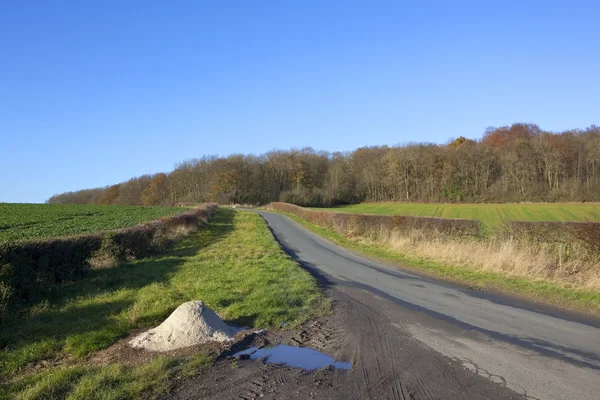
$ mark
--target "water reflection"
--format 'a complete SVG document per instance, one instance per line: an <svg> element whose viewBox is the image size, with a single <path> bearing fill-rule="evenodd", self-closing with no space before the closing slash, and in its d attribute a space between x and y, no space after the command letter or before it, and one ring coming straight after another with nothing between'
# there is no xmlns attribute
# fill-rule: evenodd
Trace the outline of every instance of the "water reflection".
<svg viewBox="0 0 600 400"><path fill-rule="evenodd" d="M250 355L250 359L265 359L265 362L269 363L302 368L308 370L316 369L331 366L335 368L349 370L352 365L348 362L339 362L330 356L309 348L302 348L285 345L278 345L273 347L265 347L260 349L253 347L234 354L234 357L246 354Z"/></svg>

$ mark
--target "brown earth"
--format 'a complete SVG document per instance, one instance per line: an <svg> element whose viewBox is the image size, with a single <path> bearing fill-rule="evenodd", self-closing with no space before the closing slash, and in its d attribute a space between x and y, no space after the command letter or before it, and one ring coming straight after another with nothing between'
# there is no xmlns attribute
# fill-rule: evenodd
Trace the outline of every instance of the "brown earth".
<svg viewBox="0 0 600 400"><path fill-rule="evenodd" d="M308 323L300 330L267 332L263 339L256 339L245 345L282 344L313 348L334 357L338 361L350 361L353 367L348 371L329 368L310 371L265 363L259 360L239 360L227 356L244 346L239 346L216 361L213 367L205 371L199 376L177 382L174 389L168 399L364 399L511 399L524 398L500 384L495 383L464 367L461 362L452 360L425 346L393 321L414 321L420 317L412 311L399 309L388 300L374 297L369 293L357 288L328 288L327 293L333 300L333 315Z"/></svg>

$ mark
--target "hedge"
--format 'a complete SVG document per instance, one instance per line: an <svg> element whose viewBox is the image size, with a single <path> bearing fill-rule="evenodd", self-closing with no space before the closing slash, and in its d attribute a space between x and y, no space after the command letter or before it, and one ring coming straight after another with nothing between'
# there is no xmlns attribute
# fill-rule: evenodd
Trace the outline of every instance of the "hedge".
<svg viewBox="0 0 600 400"><path fill-rule="evenodd" d="M155 254L169 246L176 238L196 229L199 224L206 223L216 211L217 204L207 204L176 215L118 230L101 233L49 239L13 242L0 244L0 314L17 304L28 303L39 300L52 286L81 278L90 268L94 260L102 257L117 260L124 260L143 257Z"/></svg>
<svg viewBox="0 0 600 400"><path fill-rule="evenodd" d="M566 222L539 222L509 221L504 224L501 234L510 238L538 245L551 244L559 244L564 246L577 244L586 250L590 257L600 258L600 222L585 221L581 222L570 221Z"/></svg>
<svg viewBox="0 0 600 400"><path fill-rule="evenodd" d="M275 210L293 214L317 225L330 227L341 233L353 235L361 235L373 229L380 229L400 231L421 230L427 233L465 237L480 237L483 231L481 222L476 220L408 216L390 216L336 212L316 211L286 203L275 202L270 204Z"/></svg>

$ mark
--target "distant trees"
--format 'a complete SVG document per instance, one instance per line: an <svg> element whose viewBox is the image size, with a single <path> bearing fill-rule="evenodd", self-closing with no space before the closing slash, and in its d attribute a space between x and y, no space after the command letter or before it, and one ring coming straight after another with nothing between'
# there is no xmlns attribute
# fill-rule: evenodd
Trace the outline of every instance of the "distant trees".
<svg viewBox="0 0 600 400"><path fill-rule="evenodd" d="M62 204L90 204L97 203L105 188L96 188L94 189L87 189L71 192L66 192L61 194L55 195L48 199L47 203Z"/></svg>
<svg viewBox="0 0 600 400"><path fill-rule="evenodd" d="M325 153L308 148L272 151L259 156L237 154L226 157L206 156L181 162L172 172L141 176L106 188L90 189L56 195L47 200L52 203L89 203L145 205L170 205L180 203L196 203L209 201L263 204L272 201L283 201L305 206L326 206L364 201L451 202L577 201L600 201L600 127L592 126L584 130L574 130L558 133L544 131L534 124L519 124L487 129L481 140L473 140L460 137L442 145L423 143L389 147L385 146L364 147L348 153Z"/></svg>
<svg viewBox="0 0 600 400"><path fill-rule="evenodd" d="M116 183L116 185L109 186L109 187L102 191L102 192L99 197L96 201L99 204L106 204L104 205L114 204L119 195L119 189L120 185Z"/></svg>
<svg viewBox="0 0 600 400"><path fill-rule="evenodd" d="M149 175L144 175L144 176L133 178L119 185L118 195L112 204L123 205L143 205L142 194L153 178Z"/></svg>
<svg viewBox="0 0 600 400"><path fill-rule="evenodd" d="M159 173L153 177L145 188L141 193L141 201L142 205L147 206L155 206L163 204L170 204L169 193L169 184L168 180L167 175L163 173Z"/></svg>

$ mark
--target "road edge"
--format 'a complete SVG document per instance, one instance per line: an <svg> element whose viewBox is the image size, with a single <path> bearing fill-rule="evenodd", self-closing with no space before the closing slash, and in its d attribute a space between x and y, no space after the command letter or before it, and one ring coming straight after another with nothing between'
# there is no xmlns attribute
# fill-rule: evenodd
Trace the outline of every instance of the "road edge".
<svg viewBox="0 0 600 400"><path fill-rule="evenodd" d="M423 278L434 280L439 284L444 284L479 293L484 293L496 301L522 308L528 308L548 315L560 317L594 326L600 326L600 293L565 288L551 283L531 281L524 278L508 277L499 273L476 271L427 260L410 259L382 246L368 245L354 242L328 229L316 226L292 214L277 211L261 209L245 209L283 215L295 222L306 231L347 250L358 256L380 262L394 268L418 275Z"/></svg>

